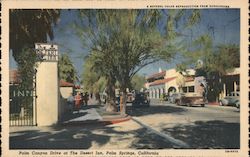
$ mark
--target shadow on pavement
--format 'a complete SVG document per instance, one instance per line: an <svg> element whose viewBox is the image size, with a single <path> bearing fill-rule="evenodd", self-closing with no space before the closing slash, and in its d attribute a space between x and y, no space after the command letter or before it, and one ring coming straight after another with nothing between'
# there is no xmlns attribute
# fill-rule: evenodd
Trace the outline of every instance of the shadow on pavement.
<svg viewBox="0 0 250 157"><path fill-rule="evenodd" d="M70 126L66 127L52 127L45 129L36 130L22 131L12 132L10 135L10 149L88 149L92 147L94 142L97 146L102 146L110 142L112 136L116 136L117 140L115 145L119 145L119 142L123 142L128 137L123 135L133 135L132 143L128 148L135 149L149 149L172 148L171 144L167 142L162 140L161 138L154 134L150 133L144 128L138 128L140 129L124 132L115 130L115 127L105 126L84 126L78 127L74 127ZM93 131L99 130L98 134L93 132ZM117 146L114 146L114 150L117 147Z"/></svg>
<svg viewBox="0 0 250 157"><path fill-rule="evenodd" d="M102 130L105 132L115 132L112 127L98 126L91 126L83 125L81 126L73 126L53 127L49 127L48 131L45 130L47 129L34 130L24 131L12 132L10 138L10 149L87 149L91 147L93 142L94 142L101 146L109 142L109 141L111 137L107 135L103 134L96 134L91 131L98 130Z"/></svg>
<svg viewBox="0 0 250 157"><path fill-rule="evenodd" d="M155 114L165 114L169 113L174 114L183 114L181 113L187 111L187 109L179 108L181 107L165 106L158 105L156 106L145 107L135 108L131 106L127 106L127 113L132 116L141 116Z"/></svg>
<svg viewBox="0 0 250 157"><path fill-rule="evenodd" d="M10 135L10 149L85 149L96 148L111 144L115 146L111 149L119 149L116 145L127 140L131 141L131 145L128 145L128 148L133 149L169 149L176 148L172 143L157 135L148 131L148 130L144 128L128 131L117 131L115 126L98 125L93 125L65 126L56 126L31 130L11 132ZM227 123L223 121L210 121L206 122L202 121L198 121L191 125L181 125L171 128L165 128L162 132L171 136L188 144L190 149L221 149L219 148L228 149L236 149L240 148L240 128L238 123ZM116 139L114 144L114 140L110 140L114 137Z"/></svg>
<svg viewBox="0 0 250 157"><path fill-rule="evenodd" d="M175 138L183 141L187 143L190 147L190 148L197 149L205 149L214 148L218 149L222 148L227 149L239 149L240 147L240 124L238 123L228 123L223 121L219 121L215 120L216 121L196 121L193 126L189 124L187 125L181 125L171 128L164 129L163 132L170 135Z"/></svg>
<svg viewBox="0 0 250 157"><path fill-rule="evenodd" d="M158 135L148 131L146 128L142 128L135 131L137 139L133 141L130 147L132 149L161 149L174 148L174 145L170 142L165 140L165 139Z"/></svg>

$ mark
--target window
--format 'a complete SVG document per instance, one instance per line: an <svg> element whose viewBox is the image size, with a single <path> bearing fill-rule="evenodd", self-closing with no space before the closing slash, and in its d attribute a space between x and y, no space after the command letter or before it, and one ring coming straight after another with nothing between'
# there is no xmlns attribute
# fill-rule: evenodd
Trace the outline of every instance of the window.
<svg viewBox="0 0 250 157"><path fill-rule="evenodd" d="M187 93L187 87L182 87L183 92L186 93Z"/></svg>
<svg viewBox="0 0 250 157"><path fill-rule="evenodd" d="M194 92L194 86L190 86L188 87L189 91L190 92Z"/></svg>

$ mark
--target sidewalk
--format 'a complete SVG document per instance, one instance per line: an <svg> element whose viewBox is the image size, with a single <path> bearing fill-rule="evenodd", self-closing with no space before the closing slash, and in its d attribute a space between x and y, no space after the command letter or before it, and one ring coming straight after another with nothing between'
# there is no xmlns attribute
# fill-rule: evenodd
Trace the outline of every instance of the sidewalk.
<svg viewBox="0 0 250 157"><path fill-rule="evenodd" d="M99 124L106 125L113 124L130 120L132 118L128 115L122 116L119 112L115 112L111 113L112 112L106 112L104 107L100 105L96 105L95 106L96 102L92 100L88 106L85 106L78 111L73 111L73 113L66 113L69 115L65 115L64 119L61 121L59 125L71 125L90 124Z"/></svg>

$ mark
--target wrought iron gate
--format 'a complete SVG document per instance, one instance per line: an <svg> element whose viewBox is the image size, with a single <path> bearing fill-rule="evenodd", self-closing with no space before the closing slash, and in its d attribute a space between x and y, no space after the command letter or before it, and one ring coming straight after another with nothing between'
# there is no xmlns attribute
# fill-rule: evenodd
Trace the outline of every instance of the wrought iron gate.
<svg viewBox="0 0 250 157"><path fill-rule="evenodd" d="M36 97L37 99L36 90L36 76L34 75L33 81L32 81L30 86L28 87L23 87L21 81L18 81L10 82L9 87L10 96L9 105L9 125L12 126L33 126L37 125L36 108ZM14 79L9 79L12 80Z"/></svg>

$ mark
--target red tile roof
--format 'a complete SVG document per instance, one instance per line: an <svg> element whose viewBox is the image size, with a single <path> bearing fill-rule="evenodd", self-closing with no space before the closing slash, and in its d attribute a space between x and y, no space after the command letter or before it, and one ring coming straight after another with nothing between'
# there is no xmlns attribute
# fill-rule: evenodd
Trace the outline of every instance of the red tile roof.
<svg viewBox="0 0 250 157"><path fill-rule="evenodd" d="M63 80L60 80L60 87L73 87L76 86L72 83L67 82Z"/></svg>
<svg viewBox="0 0 250 157"><path fill-rule="evenodd" d="M173 80L177 78L176 77L172 77L170 78L159 80L157 80L149 84L149 86L151 86L163 84L165 83Z"/></svg>
<svg viewBox="0 0 250 157"><path fill-rule="evenodd" d="M164 77L166 73L166 71L161 71L163 72L156 73L151 75L146 78L148 79L153 78Z"/></svg>
<svg viewBox="0 0 250 157"><path fill-rule="evenodd" d="M20 76L18 72L19 71L15 69L11 69L10 71L9 69L9 82L12 83L20 83Z"/></svg>

